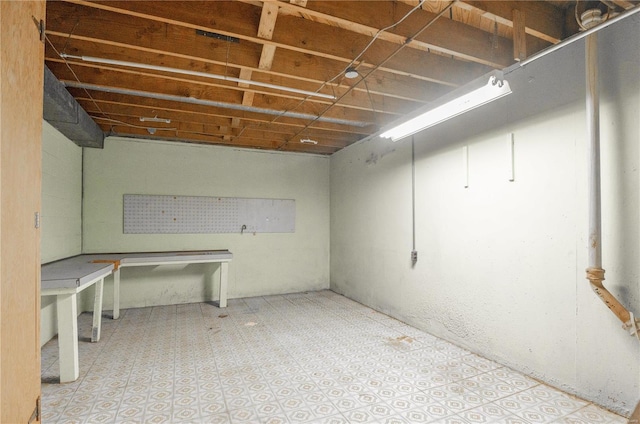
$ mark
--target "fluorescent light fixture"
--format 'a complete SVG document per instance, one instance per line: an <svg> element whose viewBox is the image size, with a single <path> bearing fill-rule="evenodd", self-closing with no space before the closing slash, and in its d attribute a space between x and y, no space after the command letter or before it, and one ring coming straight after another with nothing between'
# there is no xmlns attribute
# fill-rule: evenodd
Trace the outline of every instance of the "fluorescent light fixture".
<svg viewBox="0 0 640 424"><path fill-rule="evenodd" d="M337 99L333 95L304 90L262 82L215 74L169 67L110 59L87 56L80 56L64 54L59 54L62 59L76 59L88 62L130 67L134 68L151 70L181 74L185 75L196 76L256 86L284 91L333 100Z"/></svg>
<svg viewBox="0 0 640 424"><path fill-rule="evenodd" d="M450 93L441 99L438 106L432 106L426 111L404 122L397 124L388 130L379 135L384 138L391 138L394 142L464 113L512 93L508 82L502 79L502 73L496 70L490 74ZM482 84L477 88L478 81Z"/></svg>
<svg viewBox="0 0 640 424"><path fill-rule="evenodd" d="M167 118L158 118L157 116L155 117L141 117L138 119L142 122L152 122L167 123L167 124L171 123L171 120Z"/></svg>
<svg viewBox="0 0 640 424"><path fill-rule="evenodd" d="M307 144L311 144L316 145L319 143L316 141L308 138L306 139L302 139L301 138L300 143Z"/></svg>

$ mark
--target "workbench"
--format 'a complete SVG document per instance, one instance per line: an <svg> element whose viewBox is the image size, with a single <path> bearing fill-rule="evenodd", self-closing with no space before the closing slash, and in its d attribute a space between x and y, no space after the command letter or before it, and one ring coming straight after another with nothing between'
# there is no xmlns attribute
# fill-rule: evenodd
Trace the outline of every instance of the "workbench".
<svg viewBox="0 0 640 424"><path fill-rule="evenodd" d="M112 274L114 278L113 303L113 318L118 320L120 311L120 268L127 267L205 263L220 263L219 294L219 307L223 308L227 306L228 264L234 256L227 250L216 250L212 251L195 251L89 254L77 256L42 265L41 270L41 296L56 296L59 351L60 383L75 381L79 377L77 311L77 294L95 284L92 336L90 341L97 342L100 338L104 278Z"/></svg>

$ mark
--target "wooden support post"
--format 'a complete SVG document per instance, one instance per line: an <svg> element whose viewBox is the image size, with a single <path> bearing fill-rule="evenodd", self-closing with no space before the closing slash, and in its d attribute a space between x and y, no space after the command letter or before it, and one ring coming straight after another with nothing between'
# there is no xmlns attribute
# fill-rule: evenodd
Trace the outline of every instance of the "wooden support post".
<svg viewBox="0 0 640 424"><path fill-rule="evenodd" d="M512 10L513 20L513 40L514 60L519 61L525 60L527 56L526 51L526 34L525 17L524 13L517 9Z"/></svg>

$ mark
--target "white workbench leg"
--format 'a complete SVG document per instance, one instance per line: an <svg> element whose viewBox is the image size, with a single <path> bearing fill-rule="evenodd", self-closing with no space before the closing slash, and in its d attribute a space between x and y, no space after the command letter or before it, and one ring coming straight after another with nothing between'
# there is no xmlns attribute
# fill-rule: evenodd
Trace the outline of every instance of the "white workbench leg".
<svg viewBox="0 0 640 424"><path fill-rule="evenodd" d="M57 311L59 355L60 382L63 383L75 381L79 376L78 343L77 310L77 294L66 294L64 295L57 295Z"/></svg>
<svg viewBox="0 0 640 424"><path fill-rule="evenodd" d="M102 311L103 294L104 278L95 283L94 307L93 312L93 322L92 331L91 342L97 342L100 340Z"/></svg>
<svg viewBox="0 0 640 424"><path fill-rule="evenodd" d="M119 318L120 310L119 302L120 296L120 270L119 268L113 272L113 318L114 320Z"/></svg>
<svg viewBox="0 0 640 424"><path fill-rule="evenodd" d="M228 262L220 262L220 277L219 300L219 308L223 308L227 307L227 295L228 273Z"/></svg>

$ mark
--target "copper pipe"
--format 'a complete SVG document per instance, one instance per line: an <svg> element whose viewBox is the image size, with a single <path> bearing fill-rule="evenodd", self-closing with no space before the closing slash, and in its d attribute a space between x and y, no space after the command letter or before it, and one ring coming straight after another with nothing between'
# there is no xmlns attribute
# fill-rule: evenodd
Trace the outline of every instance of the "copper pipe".
<svg viewBox="0 0 640 424"><path fill-rule="evenodd" d="M604 270L600 268L587 268L587 279L590 281L592 289L605 304L618 318L623 324L627 324L631 320L631 316L629 312L604 286L602 282L604 279Z"/></svg>

